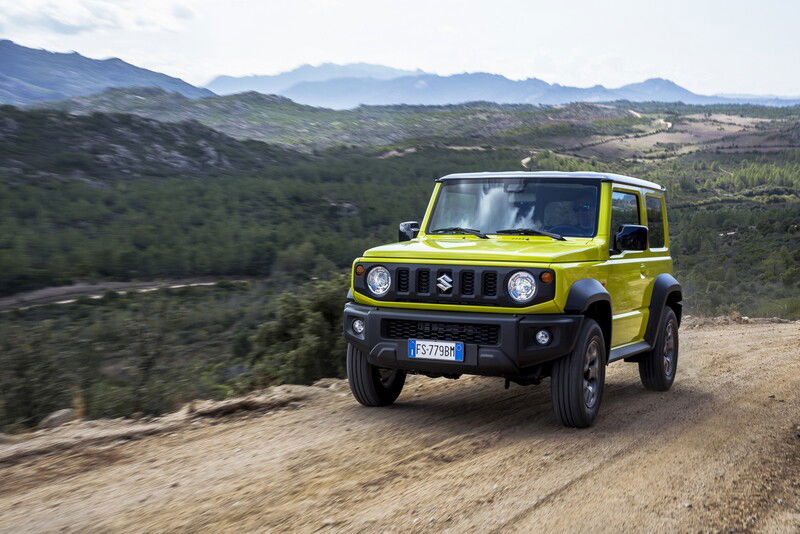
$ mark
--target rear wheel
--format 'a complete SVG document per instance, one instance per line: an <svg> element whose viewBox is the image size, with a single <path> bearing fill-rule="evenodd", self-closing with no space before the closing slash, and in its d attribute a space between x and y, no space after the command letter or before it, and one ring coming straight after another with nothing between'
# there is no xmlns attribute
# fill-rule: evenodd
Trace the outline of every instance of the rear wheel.
<svg viewBox="0 0 800 534"><path fill-rule="evenodd" d="M674 381L677 367L679 346L677 317L671 307L666 307L662 315L662 322L659 335L653 349L649 352L642 355L639 361L639 372L642 383L646 389L657 391L665 391L669 390Z"/></svg>
<svg viewBox="0 0 800 534"><path fill-rule="evenodd" d="M584 320L574 351L554 362L551 375L551 398L555 416L562 425L581 428L590 426L594 421L598 413L604 389L606 353L603 333L596 321L588 318Z"/></svg>
<svg viewBox="0 0 800 534"><path fill-rule="evenodd" d="M366 406L384 406L392 404L402 391L406 376L405 371L394 369L387 369L374 366L368 362L365 354L352 345L348 343L346 364L347 374L351 392L358 402Z"/></svg>

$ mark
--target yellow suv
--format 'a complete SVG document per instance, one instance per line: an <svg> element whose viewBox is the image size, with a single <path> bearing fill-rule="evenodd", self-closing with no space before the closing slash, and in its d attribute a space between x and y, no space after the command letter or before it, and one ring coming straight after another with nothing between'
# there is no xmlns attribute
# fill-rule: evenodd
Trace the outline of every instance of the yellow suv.
<svg viewBox="0 0 800 534"><path fill-rule="evenodd" d="M422 223L400 223L398 243L371 248L353 262L349 299L344 310L344 332L347 342L347 374L353 395L364 406L384 406L394 402L402 390L407 372L454 379L465 373L503 377L509 383L536 384L549 375L552 402L556 418L565 426L586 427L595 421L604 391L605 365L618 360L637 362L644 387L663 392L671 387L676 373L682 290L672 272L664 187L652 182L615 174L586 172L485 172L453 174L438 179Z"/></svg>

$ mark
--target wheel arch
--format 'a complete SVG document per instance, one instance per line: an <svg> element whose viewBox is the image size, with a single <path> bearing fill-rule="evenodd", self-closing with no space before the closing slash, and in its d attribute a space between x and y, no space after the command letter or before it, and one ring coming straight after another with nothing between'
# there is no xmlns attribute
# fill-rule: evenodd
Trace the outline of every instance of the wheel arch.
<svg viewBox="0 0 800 534"><path fill-rule="evenodd" d="M649 306L649 318L645 333L645 340L653 347L659 335L664 311L665 307L670 307L675 314L678 322L679 327L682 315L682 289L678 281L671 274L663 273L657 276L654 282L653 289Z"/></svg>
<svg viewBox="0 0 800 534"><path fill-rule="evenodd" d="M600 282L594 279L582 279L575 282L570 289L565 307L565 313L582 315L595 320L600 327L603 333L605 348L606 364L610 353L612 329L612 310L610 294Z"/></svg>

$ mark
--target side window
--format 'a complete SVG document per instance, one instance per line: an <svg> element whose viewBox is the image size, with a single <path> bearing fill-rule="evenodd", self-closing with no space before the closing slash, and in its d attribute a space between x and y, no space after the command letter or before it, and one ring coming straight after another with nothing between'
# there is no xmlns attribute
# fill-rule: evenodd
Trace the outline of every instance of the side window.
<svg viewBox="0 0 800 534"><path fill-rule="evenodd" d="M611 239L615 236L621 226L627 224L640 224L637 195L630 193L615 191L612 194L611 232Z"/></svg>
<svg viewBox="0 0 800 534"><path fill-rule="evenodd" d="M664 247L664 229L662 207L662 202L660 198L652 197L647 197L646 202L649 243L650 248L659 248Z"/></svg>

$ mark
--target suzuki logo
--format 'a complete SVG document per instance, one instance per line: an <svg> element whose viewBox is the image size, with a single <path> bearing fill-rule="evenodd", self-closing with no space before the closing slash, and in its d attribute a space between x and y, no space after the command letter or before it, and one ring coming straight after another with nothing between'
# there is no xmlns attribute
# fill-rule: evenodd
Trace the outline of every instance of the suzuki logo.
<svg viewBox="0 0 800 534"><path fill-rule="evenodd" d="M448 292L454 286L452 285L453 279L446 274L443 274L437 278L438 284L437 282L437 287L443 292Z"/></svg>

